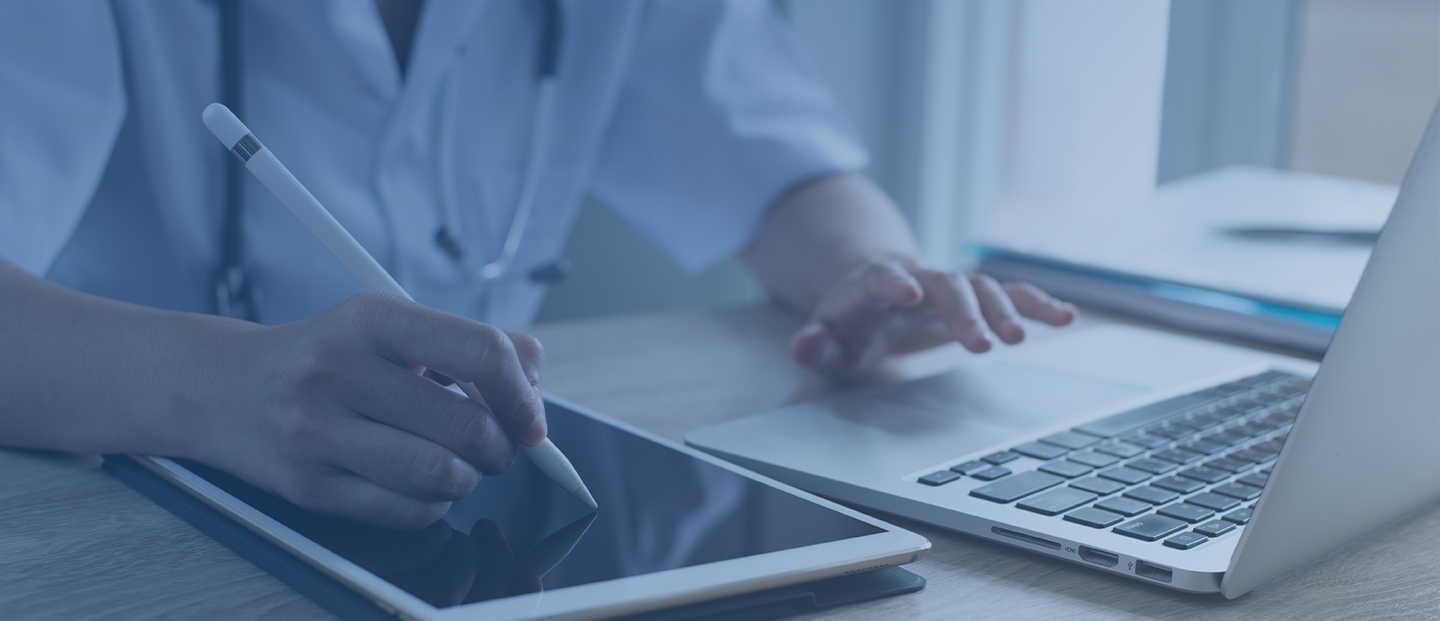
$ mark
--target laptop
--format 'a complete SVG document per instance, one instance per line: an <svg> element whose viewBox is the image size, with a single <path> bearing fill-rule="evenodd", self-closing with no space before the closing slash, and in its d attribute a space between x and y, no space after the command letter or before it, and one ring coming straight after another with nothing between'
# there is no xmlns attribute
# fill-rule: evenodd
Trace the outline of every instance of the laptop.
<svg viewBox="0 0 1440 621"><path fill-rule="evenodd" d="M1139 327L1104 325L1068 330L1026 345L966 359L957 370L921 380L849 392L697 430L685 438L694 447L812 492L1181 591L1237 597L1314 558L1440 500L1440 168L1440 139L1433 115L1391 214L1321 364Z"/></svg>

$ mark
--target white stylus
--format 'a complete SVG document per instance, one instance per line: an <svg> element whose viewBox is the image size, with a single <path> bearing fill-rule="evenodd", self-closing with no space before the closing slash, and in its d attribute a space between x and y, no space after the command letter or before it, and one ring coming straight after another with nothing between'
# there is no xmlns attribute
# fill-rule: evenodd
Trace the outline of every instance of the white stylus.
<svg viewBox="0 0 1440 621"><path fill-rule="evenodd" d="M206 126L291 213L364 289L391 293L413 300L399 285L269 150L263 147L243 123L224 105L212 102L204 111L202 117ZM536 447L521 447L532 463L549 478L594 509L599 507L569 460L547 437ZM483 402L473 383L465 382L457 385L470 398Z"/></svg>

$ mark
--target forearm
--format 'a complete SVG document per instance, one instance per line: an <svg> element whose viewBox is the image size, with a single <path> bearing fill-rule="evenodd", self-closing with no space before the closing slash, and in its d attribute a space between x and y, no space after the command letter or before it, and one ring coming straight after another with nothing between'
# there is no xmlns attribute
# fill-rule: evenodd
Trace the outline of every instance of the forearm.
<svg viewBox="0 0 1440 621"><path fill-rule="evenodd" d="M131 452L182 455L196 444L200 417L186 416L216 394L206 394L226 374L216 361L235 352L227 351L260 326L216 317L158 310L88 295L34 277L0 260L0 408L0 445L52 449L86 453Z"/></svg>
<svg viewBox="0 0 1440 621"><path fill-rule="evenodd" d="M741 259L770 293L798 310L809 313L832 285L860 266L868 263L890 259L912 262L918 258L917 244L911 228L893 202L872 182L857 172L820 178L806 183L780 199L767 215L751 243L741 254Z"/></svg>

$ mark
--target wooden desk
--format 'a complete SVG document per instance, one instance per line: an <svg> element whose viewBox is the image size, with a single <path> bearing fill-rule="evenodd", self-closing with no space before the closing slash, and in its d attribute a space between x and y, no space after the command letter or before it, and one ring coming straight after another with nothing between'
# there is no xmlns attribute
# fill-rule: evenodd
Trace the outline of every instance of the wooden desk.
<svg viewBox="0 0 1440 621"><path fill-rule="evenodd" d="M289 588L100 471L98 458L0 449L0 617L319 619L329 615ZM1440 618L1440 510L1438 506L1401 522L1237 600L1181 594L897 518L881 516L927 536L935 546L929 558L908 567L930 580L925 591L812 616L837 619L1074 618L1316 619L1333 618ZM544 382L548 390L676 440L689 430L817 396L835 388L790 364L785 346L798 321L772 308L744 308L721 311L675 312L550 324L534 330L547 347L549 361ZM950 349L884 368L874 381L919 376L941 370L960 353Z"/></svg>

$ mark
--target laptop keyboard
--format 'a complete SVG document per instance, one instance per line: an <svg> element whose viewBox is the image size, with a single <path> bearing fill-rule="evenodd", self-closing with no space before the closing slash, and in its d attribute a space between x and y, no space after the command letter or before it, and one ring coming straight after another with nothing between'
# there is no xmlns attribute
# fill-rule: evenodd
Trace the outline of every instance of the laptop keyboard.
<svg viewBox="0 0 1440 621"><path fill-rule="evenodd" d="M1248 521L1271 470L1268 466L1278 455L1310 384L1306 378L1277 371L1267 372L1136 408L919 477L920 485L942 486L968 477L988 483L969 491L970 496L1098 529L1183 550L1192 549L1216 537L1239 531Z"/></svg>

